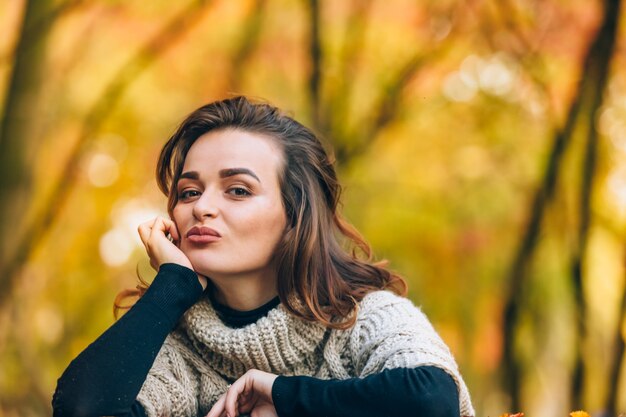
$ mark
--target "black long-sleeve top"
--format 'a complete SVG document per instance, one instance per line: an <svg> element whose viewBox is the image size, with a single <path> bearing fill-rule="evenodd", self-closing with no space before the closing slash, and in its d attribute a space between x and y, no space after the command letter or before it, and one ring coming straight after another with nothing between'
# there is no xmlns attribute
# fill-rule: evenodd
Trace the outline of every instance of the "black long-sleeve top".
<svg viewBox="0 0 626 417"><path fill-rule="evenodd" d="M176 264L164 264L144 296L123 316L73 360L58 381L52 403L55 417L130 416L146 416L145 410L136 398L166 337L174 328L184 312L200 298L202 290L194 271ZM441 417L458 417L460 413L456 384L446 372L436 367L423 367L386 370L368 377L343 380L325 380L304 376L279 376L272 385L272 396L279 417L338 416L347 417L418 416ZM214 302L214 306L224 323L231 327L241 327L255 322L280 303L278 298L250 312L240 312Z"/></svg>

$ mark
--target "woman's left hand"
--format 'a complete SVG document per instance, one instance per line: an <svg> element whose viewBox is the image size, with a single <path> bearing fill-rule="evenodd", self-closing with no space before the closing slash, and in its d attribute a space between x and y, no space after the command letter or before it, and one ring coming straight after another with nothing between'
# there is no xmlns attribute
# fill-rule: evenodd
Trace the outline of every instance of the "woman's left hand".
<svg viewBox="0 0 626 417"><path fill-rule="evenodd" d="M253 369L247 372L230 386L228 390L218 401L210 411L206 417L235 417L241 414L249 414L253 417L278 417L272 398L272 387L277 375Z"/></svg>

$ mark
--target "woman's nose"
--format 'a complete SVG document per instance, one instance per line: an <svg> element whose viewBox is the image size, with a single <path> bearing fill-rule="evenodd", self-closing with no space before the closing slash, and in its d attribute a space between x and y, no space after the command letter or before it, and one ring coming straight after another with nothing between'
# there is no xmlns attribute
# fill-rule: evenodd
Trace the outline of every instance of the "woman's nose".
<svg viewBox="0 0 626 417"><path fill-rule="evenodd" d="M206 217L216 217L219 212L219 210L215 202L217 201L215 196L211 196L211 192L205 191L196 201L193 207L193 213L196 218L200 220Z"/></svg>

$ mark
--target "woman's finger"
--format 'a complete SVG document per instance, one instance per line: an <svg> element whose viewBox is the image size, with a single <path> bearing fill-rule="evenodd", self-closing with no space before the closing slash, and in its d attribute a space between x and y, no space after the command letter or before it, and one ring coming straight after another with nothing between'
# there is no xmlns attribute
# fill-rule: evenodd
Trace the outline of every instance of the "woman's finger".
<svg viewBox="0 0 626 417"><path fill-rule="evenodd" d="M171 221L170 220L171 224L168 230L168 231L174 242L179 242L180 240L180 235L179 233L176 225L175 222Z"/></svg>
<svg viewBox="0 0 626 417"><path fill-rule="evenodd" d="M239 398L246 386L246 378L242 377L233 383L226 393L225 398L225 409L228 416L236 417L239 413Z"/></svg>
<svg viewBox="0 0 626 417"><path fill-rule="evenodd" d="M163 236L164 237L166 233L167 229L165 221L165 219L159 216L157 216L154 220L151 229L150 238L159 238Z"/></svg>
<svg viewBox="0 0 626 417"><path fill-rule="evenodd" d="M220 398L213 406L209 412L206 416L207 417L221 417L223 416L225 412L224 407L226 397L226 393L220 397Z"/></svg>
<svg viewBox="0 0 626 417"><path fill-rule="evenodd" d="M157 217L151 230L152 236L157 237L156 234L158 234L158 239L162 236L167 237L168 233L174 241L178 241L180 237L175 223L172 220L161 217Z"/></svg>
<svg viewBox="0 0 626 417"><path fill-rule="evenodd" d="M141 240L145 247L150 236L152 226L154 222L155 221L151 220L146 222L141 223L138 227L138 232Z"/></svg>

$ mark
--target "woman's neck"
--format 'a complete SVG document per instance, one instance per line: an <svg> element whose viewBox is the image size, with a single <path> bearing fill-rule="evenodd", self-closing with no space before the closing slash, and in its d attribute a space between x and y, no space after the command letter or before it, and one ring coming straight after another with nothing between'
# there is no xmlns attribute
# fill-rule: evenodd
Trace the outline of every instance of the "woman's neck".
<svg viewBox="0 0 626 417"><path fill-rule="evenodd" d="M225 279L212 279L214 286L214 297L217 302L238 311L250 311L264 305L277 296L277 292L274 280L267 281L253 280L241 278L231 278Z"/></svg>

